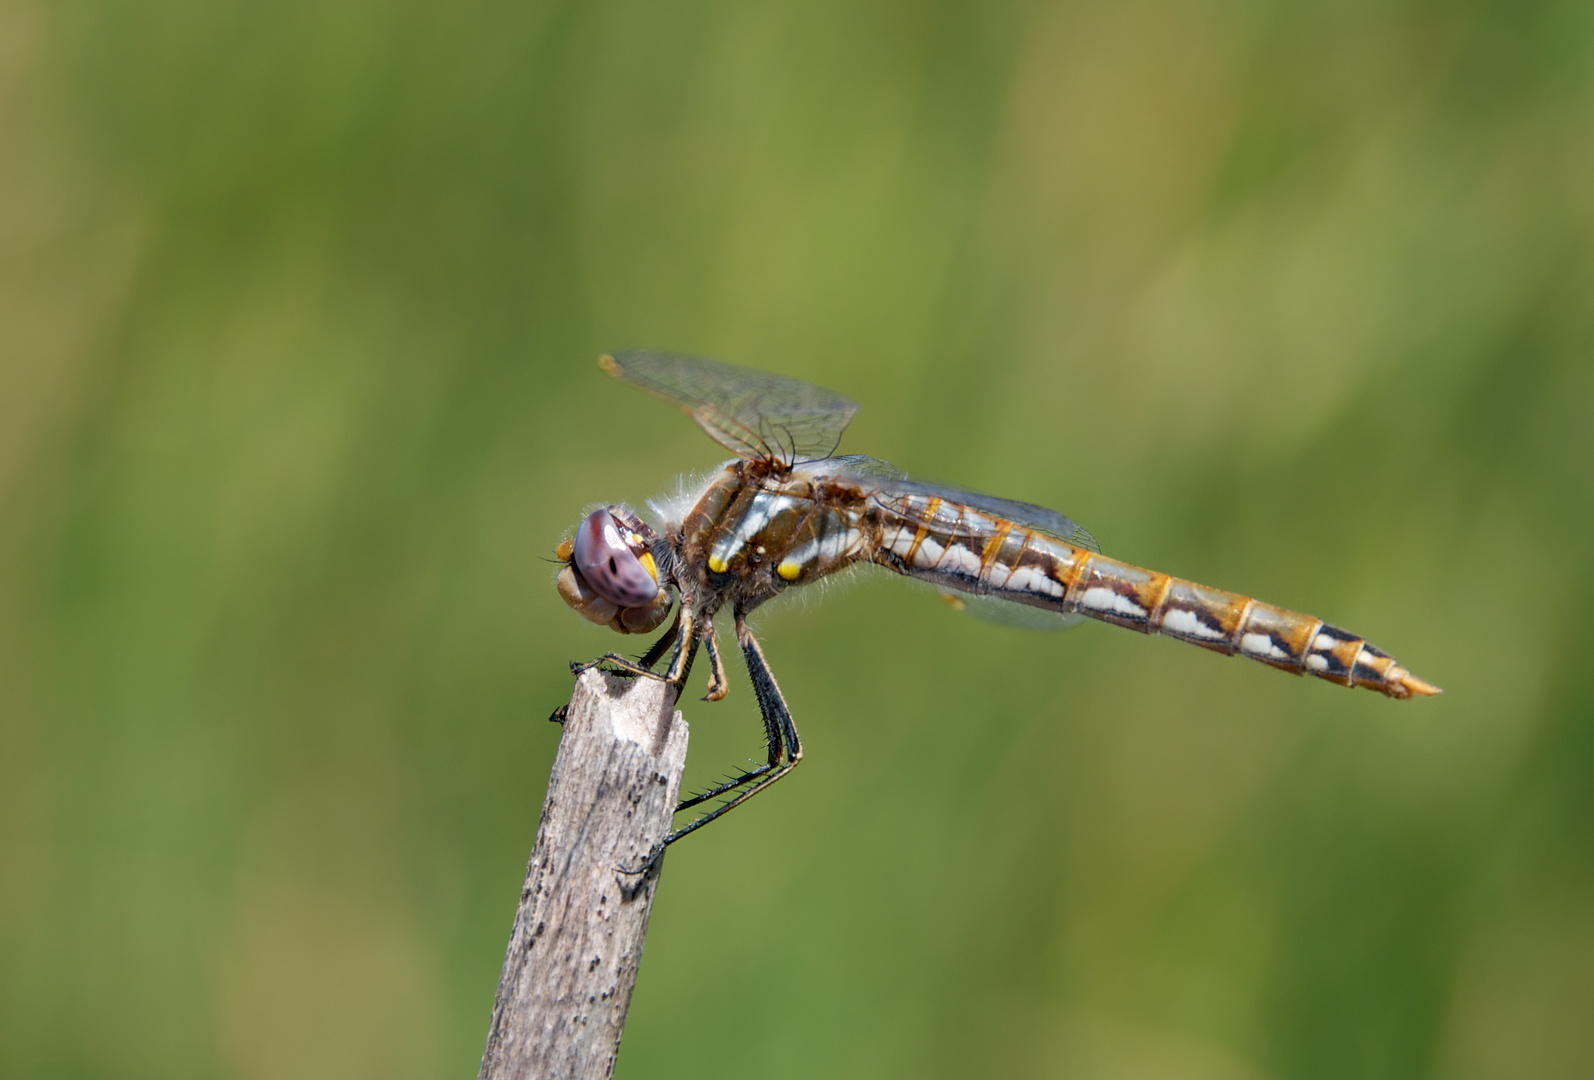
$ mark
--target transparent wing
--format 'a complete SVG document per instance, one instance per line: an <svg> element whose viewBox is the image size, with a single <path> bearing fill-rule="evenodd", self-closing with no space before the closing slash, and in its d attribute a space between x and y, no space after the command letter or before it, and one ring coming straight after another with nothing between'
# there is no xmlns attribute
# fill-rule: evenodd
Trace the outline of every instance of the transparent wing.
<svg viewBox="0 0 1594 1080"><path fill-rule="evenodd" d="M866 483L873 482L882 493L926 495L969 506L1076 546L1100 553L1100 546L1093 534L1067 516L1045 507L1019 501L1002 499L953 486L912 481L899 469L881 460L858 455L834 459L839 473ZM1086 617L1076 613L1060 613L1001 598L937 589L938 594L951 606L983 621L1032 630L1062 630L1083 622Z"/></svg>
<svg viewBox="0 0 1594 1080"><path fill-rule="evenodd" d="M801 381L687 355L631 349L599 358L604 371L676 403L711 437L745 459L773 458L788 462L828 458L859 406L840 394Z"/></svg>
<svg viewBox="0 0 1594 1080"><path fill-rule="evenodd" d="M906 472L886 461L864 455L842 455L824 461L823 465L815 467L829 475L859 481L866 487L871 486L878 488L895 488L908 481Z"/></svg>
<svg viewBox="0 0 1594 1080"><path fill-rule="evenodd" d="M1087 617L1078 613L1059 613L990 596L969 595L942 591L939 595L954 609L964 611L980 621L1027 630L1048 631L1064 630L1085 622Z"/></svg>
<svg viewBox="0 0 1594 1080"><path fill-rule="evenodd" d="M1069 517L1049 508L1019 501L1003 499L948 485L926 483L908 480L904 476L881 486L892 493L919 494L936 497L948 502L959 503L1030 528L1075 546L1099 553L1101 549L1094 535Z"/></svg>

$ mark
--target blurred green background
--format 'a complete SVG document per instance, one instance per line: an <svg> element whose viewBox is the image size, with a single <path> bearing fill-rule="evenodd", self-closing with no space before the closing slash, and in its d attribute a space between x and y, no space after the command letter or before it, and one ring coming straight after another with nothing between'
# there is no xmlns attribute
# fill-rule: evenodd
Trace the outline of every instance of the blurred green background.
<svg viewBox="0 0 1594 1080"><path fill-rule="evenodd" d="M587 504L664 492L722 454L679 414L596 371L600 350L639 344L700 353L821 382L864 403L845 444L921 475L1061 508L1119 557L1313 613L1365 634L1448 693L1405 705L1093 624L1059 638L983 625L882 576L765 615L757 625L804 735L807 763L791 780L670 853L619 1068L621 1077L1578 1078L1594 1074L1594 188L1594 5L1560 2L598 3L0 0L0 1073L8 1077L424 1077L473 1075L559 729L543 719L569 694L567 664L620 643L564 609L547 558ZM744 676L722 705L686 699L695 785L760 752L760 728Z"/></svg>

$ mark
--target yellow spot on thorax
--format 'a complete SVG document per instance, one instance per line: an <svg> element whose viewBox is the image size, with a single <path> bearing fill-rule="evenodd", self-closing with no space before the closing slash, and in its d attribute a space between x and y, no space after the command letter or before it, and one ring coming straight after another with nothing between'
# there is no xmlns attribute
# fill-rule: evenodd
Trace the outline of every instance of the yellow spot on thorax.
<svg viewBox="0 0 1594 1080"><path fill-rule="evenodd" d="M777 572L783 579L790 581L794 580L800 576L802 569L801 565L791 560L785 560L778 565Z"/></svg>
<svg viewBox="0 0 1594 1080"><path fill-rule="evenodd" d="M728 563L720 556L716 554L709 557L708 566L712 573L722 573L726 571L728 567Z"/></svg>

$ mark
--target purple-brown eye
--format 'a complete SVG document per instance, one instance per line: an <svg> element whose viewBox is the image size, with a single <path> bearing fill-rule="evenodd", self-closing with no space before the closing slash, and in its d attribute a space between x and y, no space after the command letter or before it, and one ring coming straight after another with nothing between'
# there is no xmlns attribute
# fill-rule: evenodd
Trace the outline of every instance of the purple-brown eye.
<svg viewBox="0 0 1594 1080"><path fill-rule="evenodd" d="M588 515L579 526L574 537L573 552L574 563L582 578L597 594L623 608L644 606L652 602L659 592L657 580L627 543L613 517L607 509L599 509Z"/></svg>

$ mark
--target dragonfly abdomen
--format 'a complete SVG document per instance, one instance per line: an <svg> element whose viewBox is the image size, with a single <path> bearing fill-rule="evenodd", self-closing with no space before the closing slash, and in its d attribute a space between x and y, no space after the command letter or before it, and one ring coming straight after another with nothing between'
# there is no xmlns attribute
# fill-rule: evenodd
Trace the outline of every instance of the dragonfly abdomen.
<svg viewBox="0 0 1594 1080"><path fill-rule="evenodd" d="M1081 613L1146 633L1159 633L1230 655L1238 654L1286 671L1313 675L1344 686L1362 686L1399 699L1436 693L1439 689L1411 675L1388 655L1358 636L1311 616L1284 609L1240 594L1226 592L1137 567L1097 554L1089 554L1071 584L1066 601Z"/></svg>
<svg viewBox="0 0 1594 1080"><path fill-rule="evenodd" d="M1343 686L1362 686L1400 699L1439 692L1364 640L1314 617L1131 565L966 506L938 499L912 496L881 503L887 512L875 561L938 585L1061 612L1079 614L1147 634L1162 634L1228 655L1238 654L1286 671L1311 674Z"/></svg>

